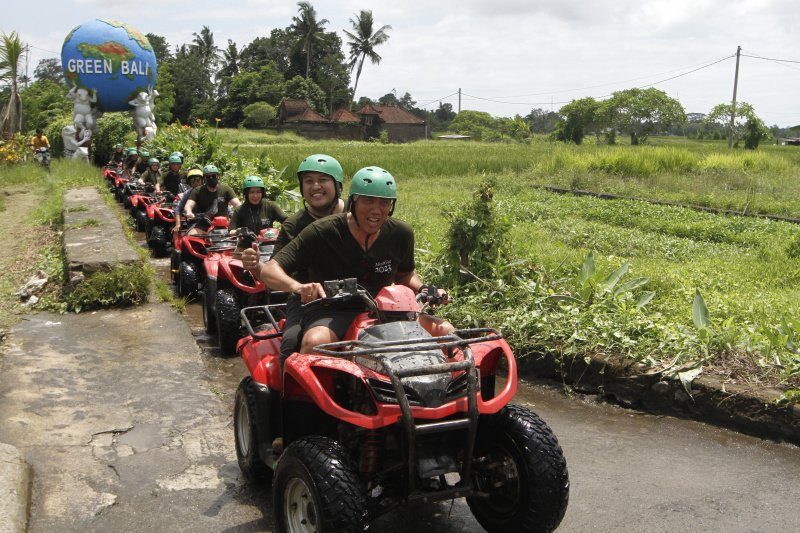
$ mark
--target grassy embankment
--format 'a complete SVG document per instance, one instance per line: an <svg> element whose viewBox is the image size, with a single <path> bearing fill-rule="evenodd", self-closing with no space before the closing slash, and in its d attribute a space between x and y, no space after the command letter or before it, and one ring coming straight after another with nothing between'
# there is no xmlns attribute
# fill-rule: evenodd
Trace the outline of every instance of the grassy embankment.
<svg viewBox="0 0 800 533"><path fill-rule="evenodd" d="M417 234L423 273L434 275L438 265L432 260L444 245L447 222L445 211L466 200L487 176L497 180L496 206L498 215L511 221L511 256L520 261L505 287L486 285L485 295L465 294L446 312L456 320L501 325L520 354L563 356L621 354L657 367L699 360L734 379L798 385L800 358L793 350L800 327L796 303L800 296L800 227L787 223L718 215L633 201L608 201L547 193L532 186L543 185L606 192L743 211L800 217L800 150L794 147L765 146L754 152L728 151L722 143L653 139L653 145L640 147L568 146L536 141L530 145L436 142L390 145L330 141L281 144L273 138L262 146L240 146L242 152L265 151L279 167L288 166L291 173L303 156L320 151L338 157L348 175L364 165L375 164L390 170L399 180L400 201L395 215L413 223ZM628 261L630 269L620 283L645 276L648 284L627 293L602 292L597 275L588 299L580 268L591 251L599 273L609 273ZM711 323L699 328L691 319L696 289L704 296ZM652 300L640 309L636 304L643 290L656 293Z"/></svg>

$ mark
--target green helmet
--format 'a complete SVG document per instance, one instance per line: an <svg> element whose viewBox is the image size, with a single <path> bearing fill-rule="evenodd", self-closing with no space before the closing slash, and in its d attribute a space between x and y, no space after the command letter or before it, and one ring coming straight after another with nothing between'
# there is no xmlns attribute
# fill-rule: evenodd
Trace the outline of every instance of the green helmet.
<svg viewBox="0 0 800 533"><path fill-rule="evenodd" d="M182 162L181 158L173 154L172 156L171 154L168 160L169 164L173 164L177 163L178 164L182 164Z"/></svg>
<svg viewBox="0 0 800 533"><path fill-rule="evenodd" d="M242 192L243 190L243 196L247 194L249 188L261 188L264 193L266 189L263 179L257 176L251 175L245 177L243 183Z"/></svg>
<svg viewBox="0 0 800 533"><path fill-rule="evenodd" d="M305 158L299 165L297 172L299 179L303 172L312 171L320 172L330 176L341 185L343 183L344 175L342 167L338 161L334 158L325 154L315 154Z"/></svg>
<svg viewBox="0 0 800 533"><path fill-rule="evenodd" d="M356 172L351 181L349 194L351 198L355 195L367 196L393 199L397 199L397 190L395 180L389 172L376 166L362 168Z"/></svg>
<svg viewBox="0 0 800 533"><path fill-rule="evenodd" d="M205 166L202 170L204 175L213 174L219 174L219 170L215 165L211 164Z"/></svg>
<svg viewBox="0 0 800 533"><path fill-rule="evenodd" d="M137 149L133 147L129 147L126 151L127 155L138 155L138 151Z"/></svg>
<svg viewBox="0 0 800 533"><path fill-rule="evenodd" d="M182 161L184 157L184 156L181 152L177 151L170 153L171 157L172 156L174 155L179 157Z"/></svg>
<svg viewBox="0 0 800 533"><path fill-rule="evenodd" d="M396 182L392 175L387 171L379 167L374 166L363 168L356 172L351 181L349 193L349 200L350 210L358 225L358 221L355 214L355 203L354 196L366 196L391 199L392 205L389 214L391 217L395 209L397 194Z"/></svg>
<svg viewBox="0 0 800 533"><path fill-rule="evenodd" d="M142 150L138 153L144 158L149 158L150 156L150 155L149 151L145 150Z"/></svg>
<svg viewBox="0 0 800 533"><path fill-rule="evenodd" d="M148 166L153 166L151 165L156 164L160 165L160 161L156 158L150 158L148 161Z"/></svg>
<svg viewBox="0 0 800 533"><path fill-rule="evenodd" d="M115 144L114 147L115 149L119 148L123 148L123 145L119 143Z"/></svg>

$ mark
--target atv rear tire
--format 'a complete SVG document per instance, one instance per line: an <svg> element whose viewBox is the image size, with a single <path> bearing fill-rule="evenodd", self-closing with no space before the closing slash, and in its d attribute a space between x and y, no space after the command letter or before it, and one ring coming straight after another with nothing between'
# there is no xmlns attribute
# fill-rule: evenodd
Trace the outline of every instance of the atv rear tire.
<svg viewBox="0 0 800 533"><path fill-rule="evenodd" d="M251 377L247 376L240 383L236 391L234 413L234 426L235 446L238 464L245 478L251 482L267 482L271 480L273 472L259 457L259 429L257 425L257 418L256 397L253 389L254 385ZM267 431L263 434L271 434Z"/></svg>
<svg viewBox="0 0 800 533"><path fill-rule="evenodd" d="M148 217L147 216L145 223L145 228L144 230L146 239L148 243L148 246L152 247L151 240L151 235L153 227L153 225L152 220Z"/></svg>
<svg viewBox="0 0 800 533"><path fill-rule="evenodd" d="M216 291L215 305L218 346L222 356L233 355L236 353L236 346L241 336L241 321L239 305L235 295L230 290L225 289Z"/></svg>
<svg viewBox="0 0 800 533"><path fill-rule="evenodd" d="M204 285L204 295L202 303L203 319L206 333L213 334L217 332L217 328L216 315L214 307L216 296L216 283L207 278L206 282Z"/></svg>
<svg viewBox="0 0 800 533"><path fill-rule="evenodd" d="M274 516L277 531L282 532L322 531L353 532L365 531L368 526L368 519L365 494L361 490L357 469L338 443L326 437L310 436L294 442L289 446L278 461L272 487Z"/></svg>
<svg viewBox="0 0 800 533"><path fill-rule="evenodd" d="M153 252L153 256L157 258L165 257L167 254L167 230L162 226L157 226L152 230L149 242Z"/></svg>
<svg viewBox="0 0 800 533"><path fill-rule="evenodd" d="M489 494L487 499L473 496L467 498L468 505L476 519L489 533L524 532L549 532L555 530L563 518L568 504L569 486L567 467L562 451L552 431L543 420L529 410L513 405L509 405L494 415L482 415L480 419L473 463L473 477L476 490Z"/></svg>
<svg viewBox="0 0 800 533"><path fill-rule="evenodd" d="M179 267L178 280L178 294L179 296L188 298L194 295L198 289L197 274L193 265L182 260Z"/></svg>

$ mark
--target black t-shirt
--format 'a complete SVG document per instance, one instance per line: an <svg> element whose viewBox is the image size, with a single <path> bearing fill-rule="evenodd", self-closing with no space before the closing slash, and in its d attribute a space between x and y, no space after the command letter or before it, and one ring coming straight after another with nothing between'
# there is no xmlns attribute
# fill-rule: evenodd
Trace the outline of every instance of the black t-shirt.
<svg viewBox="0 0 800 533"><path fill-rule="evenodd" d="M273 257L286 272L306 271L309 282L318 282L355 277L360 285L374 296L380 289L393 283L398 274L406 274L414 271L414 236L410 225L389 217L381 228L378 236L366 252L351 234L347 224L347 212L320 219L308 226Z"/></svg>
<svg viewBox="0 0 800 533"><path fill-rule="evenodd" d="M282 222L281 230L276 241L273 254L275 254L297 236L304 228L313 223L316 219L309 213L307 209L303 209L289 216Z"/></svg>
<svg viewBox="0 0 800 533"><path fill-rule="evenodd" d="M192 211L196 214L203 214L210 217L219 216L228 216L228 212L227 207L229 202L236 197L232 188L224 184L218 184L215 192L210 191L207 186L203 186L197 189L191 191L189 200L195 201L195 205Z"/></svg>
<svg viewBox="0 0 800 533"><path fill-rule="evenodd" d="M176 195L180 192L180 186L181 182L185 182L187 174L185 170L181 169L176 173L171 171L171 170L161 173L159 180L162 189L165 189Z"/></svg>
<svg viewBox="0 0 800 533"><path fill-rule="evenodd" d="M263 199L259 205L254 206L248 202L242 204L235 212L231 220L230 229L247 227L252 231L257 234L264 228L271 228L275 221L282 223L286 220L286 215L276 203L269 200Z"/></svg>

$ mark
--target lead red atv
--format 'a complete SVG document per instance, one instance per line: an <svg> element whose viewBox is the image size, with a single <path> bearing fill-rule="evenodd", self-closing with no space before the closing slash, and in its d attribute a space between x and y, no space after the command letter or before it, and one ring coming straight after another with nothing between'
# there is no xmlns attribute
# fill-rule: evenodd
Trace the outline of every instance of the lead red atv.
<svg viewBox="0 0 800 533"><path fill-rule="evenodd" d="M286 293L269 291L263 283L243 268L240 254L234 252L235 246L232 244L226 247L210 249L204 261L205 278L203 302L203 316L206 333L217 335L219 349L222 355L232 355L236 353L237 342L244 335L239 311L245 307L269 304L286 301ZM239 248L247 248L257 242L261 261L266 262L270 260L279 231L272 228L264 228L257 237L246 228L239 228Z"/></svg>
<svg viewBox="0 0 800 533"><path fill-rule="evenodd" d="M280 305L245 308L241 315L250 335L239 342L238 348L250 373L240 384L235 397L234 428L238 464L247 480L271 479L276 528L284 532L327 531L365 531L374 518L398 506L464 497L477 520L490 533L553 531L563 518L568 502L569 485L566 461L552 430L531 410L509 404L517 389L517 368L513 352L497 330L485 328L465 329L434 337L417 321L422 309L411 290L400 285L383 288L375 299L356 285L353 279L325 283L325 293L334 296L318 301L322 306L362 301L366 310L355 319L342 342L317 346L312 354L296 353L288 357L281 377L279 350L282 322L276 318ZM499 366L506 366L505 383L497 382Z"/></svg>

